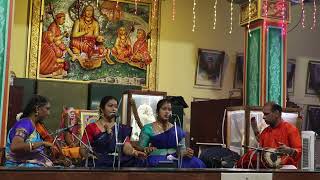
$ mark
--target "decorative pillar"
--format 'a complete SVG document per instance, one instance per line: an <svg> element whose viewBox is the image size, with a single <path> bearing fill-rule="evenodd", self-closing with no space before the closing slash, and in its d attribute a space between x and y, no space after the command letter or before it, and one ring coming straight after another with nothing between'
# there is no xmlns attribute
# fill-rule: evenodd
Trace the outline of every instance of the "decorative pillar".
<svg viewBox="0 0 320 180"><path fill-rule="evenodd" d="M244 69L244 83L243 87L244 91L244 104L248 106L263 106L266 102L273 101L284 107L286 102L286 67L287 63L286 34L287 24L289 23L290 11L290 2L283 0L256 0L251 2L249 7L249 2L240 5L240 24L246 28L245 30Z"/></svg>
<svg viewBox="0 0 320 180"><path fill-rule="evenodd" d="M11 30L12 20L13 0L0 0L0 102L1 100L0 109L1 110L0 117L0 148L4 147L6 135L7 112L8 108L8 94L9 84L8 80L9 70L10 45Z"/></svg>

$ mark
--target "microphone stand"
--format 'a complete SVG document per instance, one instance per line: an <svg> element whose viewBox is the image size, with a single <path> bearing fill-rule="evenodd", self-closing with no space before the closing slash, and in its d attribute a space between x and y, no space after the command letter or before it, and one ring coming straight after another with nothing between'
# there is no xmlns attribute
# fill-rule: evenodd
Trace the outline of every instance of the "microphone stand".
<svg viewBox="0 0 320 180"><path fill-rule="evenodd" d="M115 169L115 159L117 154L118 156L118 165L117 163L118 170L120 169L121 165L122 145L123 147L124 143L119 142L119 137L120 121L120 117L116 112L115 117L115 140L116 142L114 154L113 169ZM122 101L122 96L121 98L118 105L118 111Z"/></svg>
<svg viewBox="0 0 320 180"><path fill-rule="evenodd" d="M183 158L181 154L181 148L182 144L179 144L178 138L177 125L176 120L177 116L179 119L179 116L173 114L170 116L174 117L175 115L175 118L173 118L174 122L175 132L175 137L176 141L177 151L176 150L178 157L178 168L181 168L182 166L182 158ZM180 118L179 121L180 123Z"/></svg>
<svg viewBox="0 0 320 180"><path fill-rule="evenodd" d="M115 128L115 138L116 142L115 153L114 157L115 157L117 153L118 157L118 165L117 163L118 170L120 169L121 165L121 159L122 151L122 147L124 144L123 142L119 142L119 136L120 122L119 117L120 116L116 117Z"/></svg>

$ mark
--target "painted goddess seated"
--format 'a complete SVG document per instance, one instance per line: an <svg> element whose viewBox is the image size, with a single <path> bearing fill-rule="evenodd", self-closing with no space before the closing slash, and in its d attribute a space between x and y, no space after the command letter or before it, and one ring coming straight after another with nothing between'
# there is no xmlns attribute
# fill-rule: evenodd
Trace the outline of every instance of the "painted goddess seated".
<svg viewBox="0 0 320 180"><path fill-rule="evenodd" d="M116 41L114 46L111 51L113 56L116 57L117 61L121 63L125 63L129 61L132 55L132 52L131 41L125 28L126 27L121 27L118 29L118 33Z"/></svg>

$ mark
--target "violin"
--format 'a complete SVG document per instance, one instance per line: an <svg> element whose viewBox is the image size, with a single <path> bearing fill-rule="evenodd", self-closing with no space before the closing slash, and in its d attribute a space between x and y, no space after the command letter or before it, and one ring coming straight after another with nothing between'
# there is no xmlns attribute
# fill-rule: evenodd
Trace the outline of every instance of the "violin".
<svg viewBox="0 0 320 180"><path fill-rule="evenodd" d="M57 161L62 160L62 163L66 166L70 166L70 160L67 159L62 153L61 147L59 145L55 144L54 141L54 139L50 134L47 129L44 125L43 123L37 122L35 126L37 131L40 135L43 140L54 144L54 145L50 150L52 151L48 153L50 153L54 161Z"/></svg>

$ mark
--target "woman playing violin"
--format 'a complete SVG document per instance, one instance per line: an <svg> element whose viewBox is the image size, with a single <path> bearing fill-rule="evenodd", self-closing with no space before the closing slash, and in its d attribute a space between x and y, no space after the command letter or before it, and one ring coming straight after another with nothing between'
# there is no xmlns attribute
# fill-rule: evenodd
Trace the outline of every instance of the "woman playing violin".
<svg viewBox="0 0 320 180"><path fill-rule="evenodd" d="M52 162L47 156L44 151L45 147L51 147L54 145L50 142L47 142L42 139L39 133L36 129L36 124L41 122L49 116L50 112L50 104L46 98L39 95L35 95L28 103L25 108L22 115L21 119L16 122L13 127L9 130L7 140L6 149L5 151L6 155L6 159L5 166L10 167L16 166L23 167L47 167L54 166Z"/></svg>

